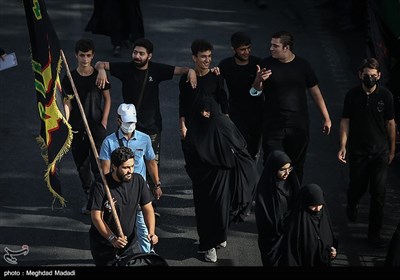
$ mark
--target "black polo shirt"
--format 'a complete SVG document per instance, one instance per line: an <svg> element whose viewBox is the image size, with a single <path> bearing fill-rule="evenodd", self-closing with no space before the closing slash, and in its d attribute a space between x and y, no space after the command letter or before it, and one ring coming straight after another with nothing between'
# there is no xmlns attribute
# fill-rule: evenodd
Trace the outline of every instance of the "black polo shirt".
<svg viewBox="0 0 400 280"><path fill-rule="evenodd" d="M349 130L349 141L348 143L350 152L360 155L371 154L377 154L388 151L389 145L386 125L386 121L394 119L393 95L389 90L383 87L378 86L374 92L368 95L366 94L361 85L351 89L346 95L343 109L342 118L350 119Z"/></svg>

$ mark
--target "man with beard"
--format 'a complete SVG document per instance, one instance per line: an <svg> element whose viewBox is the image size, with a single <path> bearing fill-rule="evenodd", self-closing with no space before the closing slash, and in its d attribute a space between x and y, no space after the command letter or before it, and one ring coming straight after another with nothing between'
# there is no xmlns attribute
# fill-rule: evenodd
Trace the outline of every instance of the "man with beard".
<svg viewBox="0 0 400 280"><path fill-rule="evenodd" d="M134 151L135 159L134 158L135 168L134 172L141 175L146 180L146 170L151 175L152 181L157 187L151 191L156 199L160 198L162 194L161 187L161 183L159 177L157 164L155 160L155 155L151 143L150 137L136 129L137 120L135 106L132 104L128 104L122 103L118 108L117 112L118 116L117 121L119 129L115 132L106 137L101 146L99 157L102 169L104 174L108 174L111 170L111 155L113 151L119 147L128 147ZM139 209L137 213L136 226L140 250L147 253L151 251L151 245L147 239L148 231L143 216L142 211Z"/></svg>
<svg viewBox="0 0 400 280"><path fill-rule="evenodd" d="M246 34L242 32L236 32L231 37L231 44L234 55L230 57L223 59L218 66L222 76L225 80L229 91L229 115L231 119L235 124L247 142L247 150L253 159L257 159L260 149L262 129L262 118L263 96L253 97L249 95L249 91L256 76L257 72L257 66L261 60L260 58L250 55L251 51L251 38Z"/></svg>
<svg viewBox="0 0 400 280"><path fill-rule="evenodd" d="M359 69L359 77L362 84L349 90L345 98L340 128L340 148L338 154L338 159L345 164L347 154L346 147L348 142L350 180L347 195L347 203L346 214L350 222L356 222L358 211L358 204L368 188L371 195L369 217L368 239L371 245L381 247L385 242L381 239L380 232L383 224L385 189L388 165L393 160L395 151L395 129L393 97L391 92L377 83L381 76L379 63L375 58L364 59Z"/></svg>
<svg viewBox="0 0 400 280"><path fill-rule="evenodd" d="M137 124L137 129L150 136L158 165L160 164L160 148L162 125L159 97L159 86L160 82L172 79L174 75L179 75L188 74L188 80L193 88L196 86L196 72L188 67L181 67L152 62L150 61L153 54L153 46L152 42L144 38L140 38L134 42L131 62L108 62L100 61L96 63L95 67L98 71L97 84L102 89L108 82L106 70L110 71L111 75L116 77L122 81L122 87L123 101L127 104L134 104L136 108L139 118ZM147 181L151 182L150 174L147 174ZM150 184L151 189L157 187Z"/></svg>
<svg viewBox="0 0 400 280"><path fill-rule="evenodd" d="M102 183L97 183L94 189L91 213L92 224L89 232L91 252L96 266L110 266L116 263L120 258L129 258L134 254L133 245L136 238L134 229L138 205L140 205L148 228L148 233L147 238L153 246L158 242L158 237L155 233L155 220L153 208L151 204L152 195L141 175L133 173L134 167L134 153L129 147L120 147L113 151L111 155L112 172L106 175L107 182L120 222L124 237L116 236L117 231L117 227L112 215L110 203L108 200Z"/></svg>

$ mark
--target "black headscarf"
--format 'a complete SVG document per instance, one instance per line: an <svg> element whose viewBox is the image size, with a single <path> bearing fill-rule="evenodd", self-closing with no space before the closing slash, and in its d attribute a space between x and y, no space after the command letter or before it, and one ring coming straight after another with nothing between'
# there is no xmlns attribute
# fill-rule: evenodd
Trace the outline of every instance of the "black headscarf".
<svg viewBox="0 0 400 280"><path fill-rule="evenodd" d="M190 128L188 129L184 145L184 151L192 153L194 149L197 153L201 161L216 166L223 168L233 168L235 163L233 155L236 150L241 150L246 147L246 143L243 137L230 119L221 113L218 103L210 97L203 97L194 104L194 115L192 119ZM200 114L202 110L210 111L210 118L206 118Z"/></svg>
<svg viewBox="0 0 400 280"><path fill-rule="evenodd" d="M268 266L275 265L277 258L277 254L280 243L283 226L284 221L293 206L295 199L300 188L299 182L294 171L291 172L286 180L280 180L277 176L278 170L291 161L287 154L282 151L272 151L268 157L262 174L257 187L255 198L256 203L255 208L256 222L258 230L258 243L262 258L263 265Z"/></svg>
<svg viewBox="0 0 400 280"><path fill-rule="evenodd" d="M249 210L253 200L256 183L257 173L255 164L248 152L246 148L246 141L236 126L229 117L221 113L219 104L211 97L205 97L198 99L195 105L195 111L190 128L188 130L184 146L184 150L190 153L196 151L201 161L220 168L233 168L233 170L230 187L231 195L231 211L230 222L239 222L243 220ZM204 110L210 112L210 118L207 118L198 113ZM191 167L187 166L188 174ZM186 150L191 148L191 151Z"/></svg>
<svg viewBox="0 0 400 280"><path fill-rule="evenodd" d="M257 176L255 164L246 150L246 142L230 118L222 114L216 101L210 97L204 97L196 101L194 114L183 145L187 173L192 180L198 232L200 237L199 250L209 249L226 240L226 231L229 224L243 219L245 212L252 201ZM206 118L199 113L204 110L210 112L210 117Z"/></svg>
<svg viewBox="0 0 400 280"><path fill-rule="evenodd" d="M282 255L279 264L283 266L301 266L305 267L322 266L330 266L330 255L331 247L337 248L337 241L334 236L328 209L326 205L322 189L317 184L308 184L301 188L295 208L288 218L285 228L281 248ZM313 212L307 207L322 204L323 208L318 212Z"/></svg>

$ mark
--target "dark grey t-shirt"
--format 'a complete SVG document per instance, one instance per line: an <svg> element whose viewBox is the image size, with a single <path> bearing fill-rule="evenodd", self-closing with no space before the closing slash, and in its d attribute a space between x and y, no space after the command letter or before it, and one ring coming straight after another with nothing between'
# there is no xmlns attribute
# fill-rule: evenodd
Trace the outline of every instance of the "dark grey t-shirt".
<svg viewBox="0 0 400 280"><path fill-rule="evenodd" d="M141 175L133 173L133 179L129 182L117 182L112 177L112 172L106 175L107 182L112 196L115 202L115 206L121 225L123 232L128 237L128 242L132 242L135 237L135 232L134 230L138 205L144 205L152 201L153 197L146 183ZM100 210L104 212L103 218L111 230L117 235L118 233L116 225L114 221L107 197L102 184L98 183L94 187L93 200L91 210ZM92 223L90 230L90 235L97 241L103 244L112 246L108 241L101 236L96 227Z"/></svg>
<svg viewBox="0 0 400 280"><path fill-rule="evenodd" d="M147 134L154 134L160 132L162 129L162 120L160 111L159 90L159 83L166 80L170 80L173 78L175 66L153 62L149 61L148 72L148 76L141 103L139 108L136 108L138 118L137 129ZM110 62L110 71L111 75L116 77L122 81L122 93L124 103L130 103L138 107L138 103L146 72L147 71L138 69L133 62Z"/></svg>

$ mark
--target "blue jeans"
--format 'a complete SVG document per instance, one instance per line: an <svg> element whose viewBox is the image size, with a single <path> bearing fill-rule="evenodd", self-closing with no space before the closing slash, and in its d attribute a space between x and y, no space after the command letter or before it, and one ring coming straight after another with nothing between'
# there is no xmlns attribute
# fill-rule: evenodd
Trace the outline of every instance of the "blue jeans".
<svg viewBox="0 0 400 280"><path fill-rule="evenodd" d="M142 253L147 253L151 252L151 245L148 239L147 240L148 230L144 220L143 214L141 210L137 210L136 223L136 233L138 238L139 248Z"/></svg>

